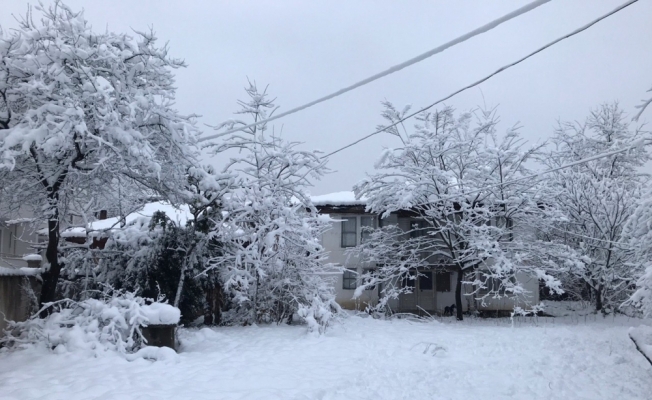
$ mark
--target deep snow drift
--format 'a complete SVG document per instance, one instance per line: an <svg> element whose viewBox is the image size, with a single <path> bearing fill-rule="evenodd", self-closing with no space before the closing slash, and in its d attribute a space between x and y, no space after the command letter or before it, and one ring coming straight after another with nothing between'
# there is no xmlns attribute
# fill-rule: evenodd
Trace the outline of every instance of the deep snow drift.
<svg viewBox="0 0 652 400"><path fill-rule="evenodd" d="M181 354L155 362L139 359L131 362L112 354L95 358L79 353L52 354L42 348L0 354L0 384L3 399L360 399L615 399L648 399L652 390L652 369L628 337L628 327L639 325L640 321L607 317L539 319L536 326L533 319L520 319L511 327L508 320L469 320L459 323L448 319L441 323L400 320L384 321L352 316L320 337L307 335L305 327L287 326L181 329Z"/></svg>

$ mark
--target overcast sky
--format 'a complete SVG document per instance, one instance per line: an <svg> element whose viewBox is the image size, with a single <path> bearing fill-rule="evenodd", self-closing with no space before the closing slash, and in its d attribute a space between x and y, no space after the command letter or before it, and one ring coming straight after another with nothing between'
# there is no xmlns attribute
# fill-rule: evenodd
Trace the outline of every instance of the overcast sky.
<svg viewBox="0 0 652 400"><path fill-rule="evenodd" d="M216 124L232 117L248 77L262 86L267 85L282 111L320 97L429 50L529 2L501 0L453 1L368 1L332 0L324 1L110 0L69 0L65 2L75 10L84 9L87 18L99 32L107 27L113 31L143 30L152 25L161 40L170 42L172 56L184 58L190 67L177 73L178 107L182 112L202 114L202 123ZM462 111L484 104L498 107L505 126L521 121L523 135L532 142L548 139L557 120L579 120L601 102L618 100L631 115L652 84L652 0L642 0L593 27L557 45L446 103ZM398 106L410 104L417 108L428 104L606 13L625 0L555 0L517 19L411 67L345 95L274 123L287 139L304 142L305 146L329 152L373 131L380 122L381 101L386 99ZM349 189L371 169L383 147L398 146L394 138L382 134L332 157L328 166L335 171L313 187L313 195ZM0 25L4 29L17 26L11 14L24 14L28 2L21 0L3 0ZM652 110L647 110L644 119L652 121ZM222 160L207 160L219 166Z"/></svg>

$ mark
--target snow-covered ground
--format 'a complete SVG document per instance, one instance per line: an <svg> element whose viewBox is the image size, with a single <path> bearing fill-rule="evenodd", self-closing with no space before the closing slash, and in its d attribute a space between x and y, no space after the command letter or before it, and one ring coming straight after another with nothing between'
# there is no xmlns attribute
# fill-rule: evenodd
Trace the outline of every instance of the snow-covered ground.
<svg viewBox="0 0 652 400"><path fill-rule="evenodd" d="M0 353L0 398L5 399L352 399L649 399L652 392L652 368L627 336L629 327L639 325L642 321L624 318L563 318L517 319L512 327L506 319L470 320L459 323L450 319L426 322L403 320L387 321L351 316L320 337L306 335L305 327L290 326L184 329L180 331L182 345L178 356L155 362L140 359L130 362L114 354L95 358L78 353L55 354L35 349Z"/></svg>

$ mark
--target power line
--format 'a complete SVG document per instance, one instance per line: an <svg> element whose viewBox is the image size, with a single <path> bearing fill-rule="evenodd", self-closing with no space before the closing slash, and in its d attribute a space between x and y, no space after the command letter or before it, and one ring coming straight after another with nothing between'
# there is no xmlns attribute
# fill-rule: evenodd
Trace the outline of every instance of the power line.
<svg viewBox="0 0 652 400"><path fill-rule="evenodd" d="M326 158L355 145L367 139L399 124L453 97L458 94L478 85L488 80L494 76L518 64L544 50L591 27L601 21L629 6L637 2L639 0L631 0L616 8L610 12L571 32L541 47L516 61L504 66L487 76L469 85L464 87L433 103L412 113L392 124L365 136L351 143L321 157Z"/></svg>
<svg viewBox="0 0 652 400"><path fill-rule="evenodd" d="M490 30L508 21L526 13L552 0L536 0L491 22L448 42L411 59L342 89L313 101L274 116L242 127L231 129L225 132L211 135L198 139L198 142L214 139L229 134L266 123L303 110L336 97L394 73L442 52L447 49ZM219 127L227 125L223 123Z"/></svg>

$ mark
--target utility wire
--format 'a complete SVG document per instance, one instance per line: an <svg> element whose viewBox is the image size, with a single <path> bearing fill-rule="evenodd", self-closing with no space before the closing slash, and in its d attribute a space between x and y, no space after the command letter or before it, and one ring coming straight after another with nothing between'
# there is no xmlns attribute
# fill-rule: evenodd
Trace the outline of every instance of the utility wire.
<svg viewBox="0 0 652 400"><path fill-rule="evenodd" d="M458 90L439 100L406 116L394 123L388 126L382 128L349 144L322 156L322 158L326 158L353 146L367 139L399 124L453 97L458 94L478 85L488 80L494 76L518 64L544 50L566 39L586 30L601 21L629 6L637 2L639 0L630 0L606 14L575 30L545 45L516 61L506 65L500 68L491 74L473 83Z"/></svg>
<svg viewBox="0 0 652 400"><path fill-rule="evenodd" d="M551 1L552 0L536 0L491 22L448 42L411 59L342 89L313 101L274 116L242 127L231 129L221 133L210 135L197 140L201 142L217 138L252 127L266 123L303 110L336 97L394 73L442 52L447 49L490 30L505 22L515 18ZM216 129L226 126L229 123L221 123Z"/></svg>

